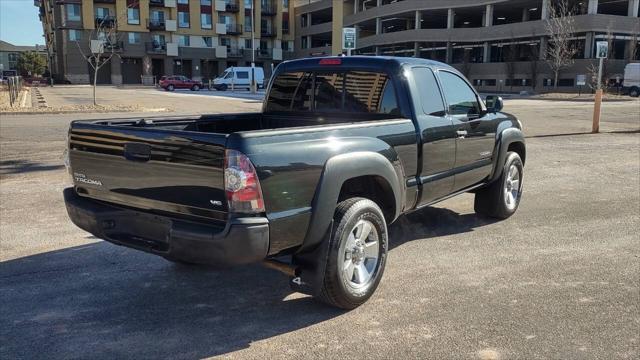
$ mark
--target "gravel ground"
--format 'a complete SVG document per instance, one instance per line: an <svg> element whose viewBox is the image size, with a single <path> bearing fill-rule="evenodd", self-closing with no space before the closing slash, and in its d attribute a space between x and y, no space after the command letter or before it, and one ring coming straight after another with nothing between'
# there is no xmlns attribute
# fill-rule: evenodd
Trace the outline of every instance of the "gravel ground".
<svg viewBox="0 0 640 360"><path fill-rule="evenodd" d="M508 100L506 109L522 118L529 138L524 197L517 215L498 223L474 216L472 195L467 194L406 216L392 225L389 260L380 288L367 304L351 312L336 311L290 291L283 275L257 265L222 271L172 265L160 258L100 241L74 227L67 218L60 194L67 180L61 159L68 122L78 115L0 116L0 358L201 358L213 356L256 359L273 358L486 358L637 359L640 355L640 158L640 133L552 136L562 132L585 132L590 128L589 108L585 106L535 100ZM604 129L616 131L638 130L640 119L639 107L605 107ZM259 104L238 100L217 100L215 111L258 110ZM193 100L192 112L206 106ZM139 114L99 115L90 117L135 116Z"/></svg>

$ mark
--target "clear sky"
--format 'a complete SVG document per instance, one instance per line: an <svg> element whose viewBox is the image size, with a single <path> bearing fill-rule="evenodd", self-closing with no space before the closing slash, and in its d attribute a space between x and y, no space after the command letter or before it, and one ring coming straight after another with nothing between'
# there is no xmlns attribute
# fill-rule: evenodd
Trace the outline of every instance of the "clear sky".
<svg viewBox="0 0 640 360"><path fill-rule="evenodd" d="M0 0L0 40L6 41L15 45L20 45L33 46L37 44L43 45L44 42L42 26L38 17L38 8L34 6L34 0Z"/></svg>

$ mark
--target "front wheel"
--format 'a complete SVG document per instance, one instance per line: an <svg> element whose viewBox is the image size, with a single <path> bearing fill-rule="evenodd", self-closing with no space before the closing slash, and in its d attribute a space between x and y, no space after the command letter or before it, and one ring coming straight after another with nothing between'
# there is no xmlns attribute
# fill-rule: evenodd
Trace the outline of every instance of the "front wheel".
<svg viewBox="0 0 640 360"><path fill-rule="evenodd" d="M174 91L175 89L174 85L170 84L171 85L168 85L166 89L169 91Z"/></svg>
<svg viewBox="0 0 640 360"><path fill-rule="evenodd" d="M336 227L332 234L327 264L324 275L323 284L320 294L320 300L331 305L345 309L353 309L367 301L375 291L382 277L385 268L388 245L388 235L386 223L382 212L376 203L368 199L355 197L348 199L338 204L334 216Z"/></svg>
<svg viewBox="0 0 640 360"><path fill-rule="evenodd" d="M640 95L640 88L636 87L634 87L630 89L629 94L632 97L639 97Z"/></svg>
<svg viewBox="0 0 640 360"><path fill-rule="evenodd" d="M518 207L522 195L523 165L521 158L516 152L508 152L501 176L490 185L488 187L477 190L475 196L474 209L478 214L501 219L506 219L515 213Z"/></svg>
<svg viewBox="0 0 640 360"><path fill-rule="evenodd" d="M193 91L199 91L200 89L199 85L193 85L191 89Z"/></svg>
<svg viewBox="0 0 640 360"><path fill-rule="evenodd" d="M218 90L222 91L226 91L228 88L229 87L225 84L223 84L219 86Z"/></svg>

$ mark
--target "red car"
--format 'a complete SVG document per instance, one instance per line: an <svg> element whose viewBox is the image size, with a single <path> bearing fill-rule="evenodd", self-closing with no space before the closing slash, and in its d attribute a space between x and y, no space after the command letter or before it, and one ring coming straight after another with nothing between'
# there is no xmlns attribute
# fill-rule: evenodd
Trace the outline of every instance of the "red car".
<svg viewBox="0 0 640 360"><path fill-rule="evenodd" d="M189 89L193 91L199 91L203 86L201 82L199 81L192 80L184 76L177 75L175 76L164 76L160 79L159 83L160 87L168 91L173 91L176 89Z"/></svg>

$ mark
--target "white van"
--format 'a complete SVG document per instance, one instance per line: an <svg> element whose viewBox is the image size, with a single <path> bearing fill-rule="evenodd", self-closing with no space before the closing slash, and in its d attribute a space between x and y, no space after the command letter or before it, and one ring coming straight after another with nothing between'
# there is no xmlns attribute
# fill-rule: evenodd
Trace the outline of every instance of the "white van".
<svg viewBox="0 0 640 360"><path fill-rule="evenodd" d="M250 67L229 67L221 75L213 80L213 87L217 90L224 91L231 88L238 89L250 88L252 68ZM264 80L264 71L262 67L254 67L255 74L255 78L258 88L262 88Z"/></svg>
<svg viewBox="0 0 640 360"><path fill-rule="evenodd" d="M625 66L623 81L623 90L633 97L637 97L640 96L640 63L630 63Z"/></svg>

